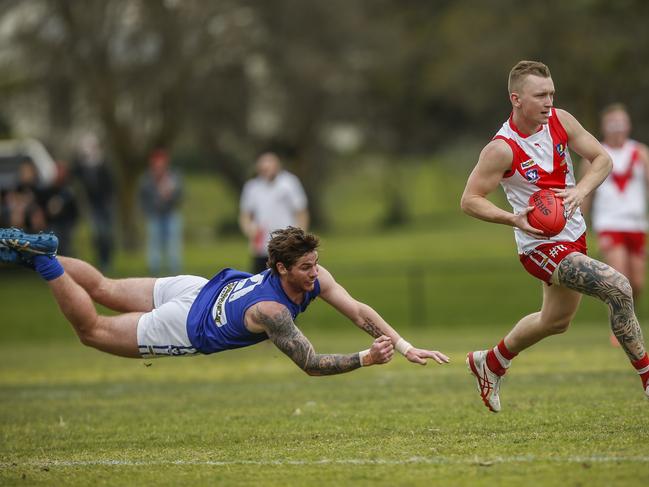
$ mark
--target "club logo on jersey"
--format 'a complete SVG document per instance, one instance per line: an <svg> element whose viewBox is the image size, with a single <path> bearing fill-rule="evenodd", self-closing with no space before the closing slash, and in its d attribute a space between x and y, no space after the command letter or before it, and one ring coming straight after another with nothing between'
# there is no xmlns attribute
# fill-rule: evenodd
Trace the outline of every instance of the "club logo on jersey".
<svg viewBox="0 0 649 487"><path fill-rule="evenodd" d="M224 320L225 313L224 312L224 306L226 301L232 292L234 288L238 281L233 282L229 283L223 288L218 297L214 307L214 320L218 327L223 326L227 323L227 316Z"/></svg>
<svg viewBox="0 0 649 487"><path fill-rule="evenodd" d="M524 174L525 178L531 183L534 183L540 179L539 173L537 169L528 169Z"/></svg>
<svg viewBox="0 0 649 487"><path fill-rule="evenodd" d="M556 149L558 155L562 158L566 157L565 156L566 147L565 144L560 143L555 146L555 150Z"/></svg>
<svg viewBox="0 0 649 487"><path fill-rule="evenodd" d="M521 163L521 168L524 169L530 168L536 164L534 160L532 159L530 159Z"/></svg>

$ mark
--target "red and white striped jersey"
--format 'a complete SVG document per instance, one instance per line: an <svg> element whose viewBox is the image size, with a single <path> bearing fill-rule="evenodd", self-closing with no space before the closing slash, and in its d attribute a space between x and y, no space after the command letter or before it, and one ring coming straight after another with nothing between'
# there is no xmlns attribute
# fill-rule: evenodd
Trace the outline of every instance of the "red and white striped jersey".
<svg viewBox="0 0 649 487"><path fill-rule="evenodd" d="M612 172L596 190L592 208L592 216L593 228L597 231L620 231L643 232L647 230L647 215L645 167L641 158L638 143L632 140L627 140L621 148L615 148L602 144L612 158L613 164Z"/></svg>
<svg viewBox="0 0 649 487"><path fill-rule="evenodd" d="M511 206L516 214L527 207L530 196L539 189L562 188L575 185L574 169L568 149L568 136L553 108L548 123L543 125L536 133L529 135L522 134L515 125L511 116L503 125L494 138L503 140L508 143L513 153L512 167L502 176L501 185ZM549 238L534 237L517 228L514 231L519 254L527 254L540 244L546 244L550 241L563 242L576 242L586 230L585 222L580 210L577 210L561 232L556 236Z"/></svg>

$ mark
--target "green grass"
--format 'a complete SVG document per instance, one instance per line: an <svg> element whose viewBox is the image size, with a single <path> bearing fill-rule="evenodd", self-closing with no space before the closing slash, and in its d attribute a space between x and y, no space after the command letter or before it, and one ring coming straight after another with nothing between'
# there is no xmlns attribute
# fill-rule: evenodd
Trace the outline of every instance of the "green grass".
<svg viewBox="0 0 649 487"><path fill-rule="evenodd" d="M439 334L428 331L408 335L421 346L436 346L452 355L452 365L419 367L398 358L386 366L368 368L338 377L308 378L269 344L209 357L158 360L148 367L142 361L113 358L66 341L49 344L0 345L1 485L24 485L23 474L31 485L217 484L222 485L338 485L354 482L363 485L520 485L536 483L574 485L641 485L649 480L645 445L649 419L637 380L620 352L608 346L606 329L595 333L590 326L576 326L569 334L548 340L518 359L502 391L503 413L492 415L483 406L462 361L465 351L491 342L506 330L483 327ZM368 343L360 332L339 330L336 334L309 330L319 350L352 352Z"/></svg>
<svg viewBox="0 0 649 487"><path fill-rule="evenodd" d="M503 412L495 416L484 408L463 362L467 351L493 345L522 316L539 308L541 285L525 273L516 258L511 230L462 217L456 205L462 182L428 165L401 167L403 180L414 181L406 198L412 221L407 226L377 231L383 206L381 177L363 167L353 168L345 181L333 186L327 200L334 225L322 238L321 261L354 296L372 305L413 343L447 352L453 360L449 366L413 366L398 356L389 364L328 378L308 378L270 344L205 357L164 359L148 362L116 358L80 346L40 280L28 271L0 269L0 485L461 485L645 485L649 480L649 457L646 452L649 411L638 380L621 350L609 346L606 311L600 303L586 297L569 333L546 340L518 357L502 389ZM213 232L232 216L234 198L209 178L188 178L186 272L209 276L225 266L248 267L248 256L244 239ZM320 352L351 352L368 347L370 339L322 303L316 301L298 323ZM120 253L114 273L118 276L146 274L142 252ZM647 316L646 300L639 305L640 316Z"/></svg>

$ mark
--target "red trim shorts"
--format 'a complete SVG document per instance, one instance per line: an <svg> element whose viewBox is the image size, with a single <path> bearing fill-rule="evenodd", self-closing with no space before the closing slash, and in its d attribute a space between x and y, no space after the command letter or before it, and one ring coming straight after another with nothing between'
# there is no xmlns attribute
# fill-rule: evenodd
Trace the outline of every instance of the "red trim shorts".
<svg viewBox="0 0 649 487"><path fill-rule="evenodd" d="M598 233L598 243L600 250L606 252L617 246L622 246L632 254L641 256L645 254L646 232L612 231L602 231Z"/></svg>
<svg viewBox="0 0 649 487"><path fill-rule="evenodd" d="M578 252L587 255L586 234L584 233L576 242L550 242L540 245L527 254L523 254L519 255L520 261L527 271L533 276L551 285L551 276L562 260L571 253Z"/></svg>

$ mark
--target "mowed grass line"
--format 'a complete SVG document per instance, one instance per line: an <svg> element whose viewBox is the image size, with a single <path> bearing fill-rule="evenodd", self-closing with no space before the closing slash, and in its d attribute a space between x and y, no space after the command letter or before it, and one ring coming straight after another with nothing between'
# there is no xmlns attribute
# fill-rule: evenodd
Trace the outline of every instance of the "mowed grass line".
<svg viewBox="0 0 649 487"><path fill-rule="evenodd" d="M339 485L353 483L372 485L524 485L539 484L641 485L649 479L649 460L644 447L649 429L648 403L643 399L638 380L621 352L607 345L606 329L593 333L593 326L576 326L566 335L552 338L518 358L502 390L503 412L495 416L484 408L463 363L464 353L503 331L478 327L442 335L422 330L409 337L423 346L433 342L453 357L452 365L417 367L398 357L386 366L374 367L338 377L309 378L269 344L209 357L157 360L147 367L144 361L114 358L65 341L44 346L24 344L0 345L0 485L26 485L23 476L33 485L133 485L142 483L220 485ZM358 331L310 334L319 351L354 351L366 345L367 339Z"/></svg>

